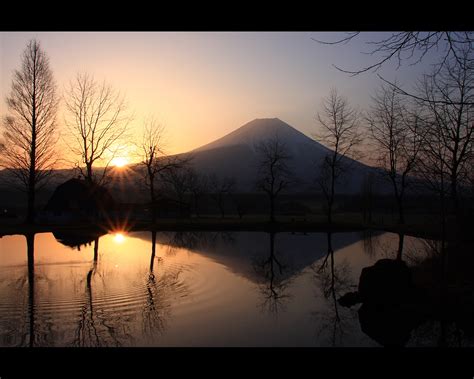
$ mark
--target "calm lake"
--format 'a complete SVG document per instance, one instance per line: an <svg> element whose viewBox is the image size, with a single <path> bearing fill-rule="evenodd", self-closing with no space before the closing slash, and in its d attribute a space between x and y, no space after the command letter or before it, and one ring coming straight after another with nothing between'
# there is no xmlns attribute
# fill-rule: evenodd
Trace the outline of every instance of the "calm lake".
<svg viewBox="0 0 474 379"><path fill-rule="evenodd" d="M327 255L328 234L320 233L202 232L141 232L108 234L89 241L74 237L40 233L28 239L21 235L0 237L0 345L4 347L17 346L331 346L381 346L361 330L358 313L359 304L348 308L337 305L331 292L331 262L319 270ZM334 257L335 290L338 296L356 290L361 270L383 257L395 258L398 245L398 235L389 233L368 235L366 231L331 234ZM412 334L407 346L436 346L436 326L424 325ZM405 236L405 252L417 252L423 241Z"/></svg>

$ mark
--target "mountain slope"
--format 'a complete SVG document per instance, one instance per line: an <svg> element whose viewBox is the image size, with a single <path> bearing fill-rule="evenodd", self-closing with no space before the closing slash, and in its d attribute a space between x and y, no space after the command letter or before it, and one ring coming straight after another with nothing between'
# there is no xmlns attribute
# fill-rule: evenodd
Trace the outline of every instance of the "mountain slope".
<svg viewBox="0 0 474 379"><path fill-rule="evenodd" d="M287 163L300 183L292 188L293 192L314 190L315 180L318 175L320 165L324 158L331 150L277 118L267 118L265 119L255 119L223 137L189 152L193 157L193 165L196 170L204 174L214 173L220 177L230 176L236 179L240 190L247 191L253 191L258 168L259 156L255 149L256 144L276 136L283 141L288 152L293 158ZM344 193L353 193L359 191L363 180L366 174L374 169L361 163L348 158L344 158L345 163L350 167L348 174L337 186L338 191Z"/></svg>

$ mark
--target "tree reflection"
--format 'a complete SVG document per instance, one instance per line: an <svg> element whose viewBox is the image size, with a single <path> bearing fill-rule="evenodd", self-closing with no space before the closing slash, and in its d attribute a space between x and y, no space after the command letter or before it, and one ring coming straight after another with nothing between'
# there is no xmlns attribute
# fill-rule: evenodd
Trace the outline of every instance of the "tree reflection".
<svg viewBox="0 0 474 379"><path fill-rule="evenodd" d="M152 231L152 249L149 270L147 274L145 288L145 299L142 314L143 335L152 339L158 334L162 334L166 327L166 319L170 317L170 309L172 304L171 300L173 296L187 296L188 293L186 288L182 283L179 277L181 272L181 269L169 270L164 271L158 281L154 269L154 262L156 258L156 231ZM163 267L158 267L159 271Z"/></svg>
<svg viewBox="0 0 474 379"><path fill-rule="evenodd" d="M82 247L86 247L91 246L94 242L94 249L96 248L98 239L105 234L101 229L100 230L80 231L79 230L65 231L58 232L58 231L53 232L53 235L57 241L64 245L80 251Z"/></svg>
<svg viewBox="0 0 474 379"><path fill-rule="evenodd" d="M73 346L82 347L122 346L122 341L132 340L132 338L128 332L127 321L119 312L108 312L101 306L97 308L99 303L94 302L93 293L93 281L94 277L97 273L99 249L99 236L94 241L94 256L92 265L86 276L85 300L80 310L80 316L74 334Z"/></svg>
<svg viewBox="0 0 474 379"><path fill-rule="evenodd" d="M327 232L327 253L322 264L316 263L312 265L312 268L317 287L321 290L323 296L328 302L327 306L320 312L316 312L312 315L317 316L320 327L318 335L331 329L330 341L330 345L335 346L342 343L348 323L346 321L346 315L341 312L338 303L338 298L354 286L350 277L351 273L347 262L335 263L332 241L332 232Z"/></svg>
<svg viewBox="0 0 474 379"><path fill-rule="evenodd" d="M26 240L27 254L27 281L28 285L27 296L27 309L26 311L27 319L25 323L29 326L22 328L26 331L20 336L20 341L19 346L26 346L30 347L41 346L49 346L54 337L53 338L52 326L50 320L40 313L37 305L38 301L37 297L38 293L37 282L38 276L35 272L35 233L27 233L25 236ZM13 333L18 333L17 329L13 331Z"/></svg>
<svg viewBox="0 0 474 379"><path fill-rule="evenodd" d="M260 279L259 289L262 295L263 301L261 306L269 312L276 315L290 297L290 295L286 292L291 282L291 268L286 264L282 264L277 257L275 250L275 232L269 232L269 255L265 258L255 257L253 260L253 267Z"/></svg>
<svg viewBox="0 0 474 379"><path fill-rule="evenodd" d="M156 252L156 238L157 234L156 230L151 232L152 236L152 252L150 262L150 275L154 274L153 273L154 264Z"/></svg>
<svg viewBox="0 0 474 379"><path fill-rule="evenodd" d="M398 240L399 240L398 244L397 257L396 259L401 261L402 259L404 244L404 233L398 233Z"/></svg>
<svg viewBox="0 0 474 379"><path fill-rule="evenodd" d="M35 344L35 278L34 267L35 269L34 260L34 243L35 235L32 233L26 235L27 249L28 275L28 297L29 319L29 347L33 347Z"/></svg>

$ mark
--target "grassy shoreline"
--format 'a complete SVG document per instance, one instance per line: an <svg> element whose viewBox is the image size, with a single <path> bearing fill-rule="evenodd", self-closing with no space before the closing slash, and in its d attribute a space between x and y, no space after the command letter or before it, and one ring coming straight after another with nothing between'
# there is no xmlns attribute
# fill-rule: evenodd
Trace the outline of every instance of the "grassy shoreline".
<svg viewBox="0 0 474 379"><path fill-rule="evenodd" d="M264 218L252 218L242 219L230 218L201 218L179 219L161 219L154 223L146 221L120 220L96 224L87 223L55 224L40 224L30 225L22 223L12 224L0 224L0 237L6 235L35 233L76 231L85 233L123 231L131 232L136 231L235 231L278 232L341 232L371 230L383 232L402 233L409 236L432 239L436 239L438 234L435 225L417 224L408 224L404 225L390 224L365 223L357 220L336 220L330 225L324 219L314 220L279 220L273 224Z"/></svg>

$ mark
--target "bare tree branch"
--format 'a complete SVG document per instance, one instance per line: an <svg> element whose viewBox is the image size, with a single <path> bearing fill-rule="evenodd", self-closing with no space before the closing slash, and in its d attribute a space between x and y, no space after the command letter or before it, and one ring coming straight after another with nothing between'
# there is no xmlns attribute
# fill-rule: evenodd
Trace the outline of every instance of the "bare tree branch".
<svg viewBox="0 0 474 379"><path fill-rule="evenodd" d="M441 57L438 63L440 71L444 67L447 62L453 59L457 61L460 66L465 64L460 58L460 52L467 49L472 52L474 32L416 32L410 31L408 32L399 32L391 33L389 37L367 42L372 48L367 54L378 57L374 63L364 67L355 70L343 69L340 66L332 65L337 69L342 72L350 74L353 76L372 70L377 71L385 64L396 58L399 67L405 62L415 61L410 64L413 65L420 63L428 53L435 50L441 52ZM328 45L345 44L359 36L360 32L353 32L347 37L334 42L326 42L317 40L313 38L317 42ZM474 59L470 57L469 62L471 65Z"/></svg>

